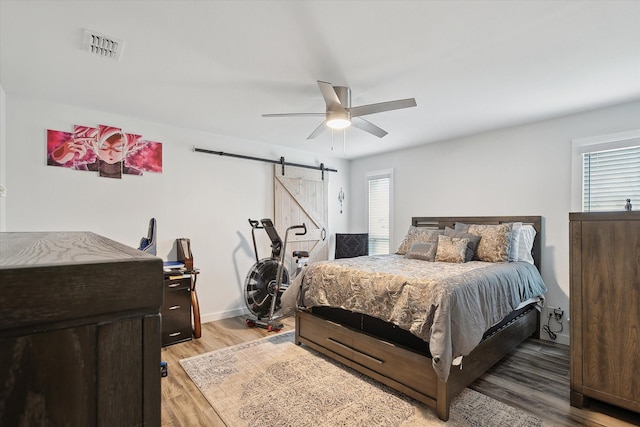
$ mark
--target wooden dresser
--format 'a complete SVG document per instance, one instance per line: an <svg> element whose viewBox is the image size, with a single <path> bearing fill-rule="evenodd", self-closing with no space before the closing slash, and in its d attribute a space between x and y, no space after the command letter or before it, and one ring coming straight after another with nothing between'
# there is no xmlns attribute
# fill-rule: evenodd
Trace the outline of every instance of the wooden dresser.
<svg viewBox="0 0 640 427"><path fill-rule="evenodd" d="M160 426L160 320L159 309L163 299L163 275L162 260L93 233L83 232L36 232L32 233L0 233L0 426L30 425L49 426Z"/></svg>
<svg viewBox="0 0 640 427"><path fill-rule="evenodd" d="M571 406L582 407L587 398L593 398L640 413L640 212L570 213L570 318Z"/></svg>

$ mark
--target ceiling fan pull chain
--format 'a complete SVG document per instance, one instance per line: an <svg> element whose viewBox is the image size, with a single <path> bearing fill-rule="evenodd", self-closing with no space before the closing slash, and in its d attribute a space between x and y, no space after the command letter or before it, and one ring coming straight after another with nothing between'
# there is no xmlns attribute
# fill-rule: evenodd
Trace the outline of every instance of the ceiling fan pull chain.
<svg viewBox="0 0 640 427"><path fill-rule="evenodd" d="M346 129L343 129L343 155L346 155Z"/></svg>
<svg viewBox="0 0 640 427"><path fill-rule="evenodd" d="M332 127L331 132L331 150L333 153L334 147L334 130Z"/></svg>

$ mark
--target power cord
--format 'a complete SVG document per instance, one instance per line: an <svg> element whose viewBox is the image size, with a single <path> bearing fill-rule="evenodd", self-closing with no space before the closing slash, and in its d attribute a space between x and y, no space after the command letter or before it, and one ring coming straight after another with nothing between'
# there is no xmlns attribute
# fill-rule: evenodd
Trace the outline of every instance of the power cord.
<svg viewBox="0 0 640 427"><path fill-rule="evenodd" d="M557 338L557 334L563 332L563 324L561 321L563 313L562 311L558 312L554 310L554 313L549 313L547 324L542 327L543 331L547 333L552 340L554 340ZM556 322L560 325L560 329L556 331L551 330L550 321L553 316Z"/></svg>

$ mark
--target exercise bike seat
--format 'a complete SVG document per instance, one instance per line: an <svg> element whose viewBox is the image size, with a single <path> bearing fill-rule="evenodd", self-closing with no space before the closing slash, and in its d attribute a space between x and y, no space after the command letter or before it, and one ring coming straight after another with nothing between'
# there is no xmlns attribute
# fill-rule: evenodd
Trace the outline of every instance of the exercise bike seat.
<svg viewBox="0 0 640 427"><path fill-rule="evenodd" d="M300 258L308 258L309 256L309 252L307 251L294 251L293 253L293 257Z"/></svg>

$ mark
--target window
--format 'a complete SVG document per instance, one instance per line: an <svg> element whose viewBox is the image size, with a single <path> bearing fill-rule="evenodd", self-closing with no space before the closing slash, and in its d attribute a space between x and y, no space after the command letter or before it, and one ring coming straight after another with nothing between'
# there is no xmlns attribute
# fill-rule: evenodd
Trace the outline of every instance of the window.
<svg viewBox="0 0 640 427"><path fill-rule="evenodd" d="M572 204L572 210L587 212L592 211L619 211L624 210L627 198L640 207L640 130L573 141L574 156L573 165Z"/></svg>
<svg viewBox="0 0 640 427"><path fill-rule="evenodd" d="M627 198L640 204L640 145L638 146L619 149L587 152L583 154L583 187L582 208L583 212L596 211L611 211L620 210L625 205Z"/></svg>
<svg viewBox="0 0 640 427"><path fill-rule="evenodd" d="M388 254L389 252L391 214L391 197L392 171L381 171L379 172L371 173L367 175L368 191L368 222L369 244L369 255L384 254Z"/></svg>

